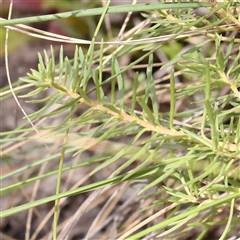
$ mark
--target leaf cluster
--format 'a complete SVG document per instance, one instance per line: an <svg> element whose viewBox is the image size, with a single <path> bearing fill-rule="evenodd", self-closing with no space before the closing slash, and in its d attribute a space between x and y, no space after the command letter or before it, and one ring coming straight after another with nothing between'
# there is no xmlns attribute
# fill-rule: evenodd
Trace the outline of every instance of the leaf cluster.
<svg viewBox="0 0 240 240"><path fill-rule="evenodd" d="M8 166L13 165L13 159L22 151L17 148L17 143L23 143L26 156L36 155L30 163L25 162L20 167L5 174L0 178L7 183L2 188L2 196L17 193L24 188L57 176L56 193L42 198L3 210L0 216L4 218L55 200L55 236L65 236L63 231L57 231L57 214L61 199L90 192L100 195L109 189L127 184L129 189L138 189L138 198L145 202L137 211L137 215L131 214L132 220L140 219L140 223L118 225L116 236L120 239L139 239L149 235L176 239L201 229L196 239L204 239L213 226L220 225L225 226L219 239L230 236L239 223L237 214L240 194L240 164L240 119L239 67L240 57L239 37L235 30L240 27L240 22L233 13L229 19L230 4L213 6L206 15L197 17L192 14L193 8L181 9L181 3L174 3L180 7L174 10L164 8L143 13L145 26L138 25L131 33L127 32L122 41L96 42L96 38L107 11L106 6L87 51L77 44L75 48L74 57L70 59L64 56L64 47L60 48L58 56L52 46L49 55L46 50L43 56L39 54L38 69L32 69L28 76L20 79L21 87L18 91L23 93L20 97L28 100L29 103L41 105L40 109L27 116L38 126L39 135L26 122L12 131L2 132L2 156ZM61 179L66 173L89 168L88 177L100 174L104 175L100 180L61 191ZM165 54L172 48L171 44L181 46L183 50L171 54L173 58L159 64L158 55ZM48 167L44 171L36 174L36 170L46 163ZM129 56L129 64L124 66L120 63L124 57ZM2 99L9 97L8 89L3 89ZM228 216L217 222L218 217L221 211ZM49 149L45 149L41 142L46 143ZM32 169L34 173L23 176ZM157 78L156 72L160 73L161 77ZM34 86L33 90L27 86Z"/></svg>

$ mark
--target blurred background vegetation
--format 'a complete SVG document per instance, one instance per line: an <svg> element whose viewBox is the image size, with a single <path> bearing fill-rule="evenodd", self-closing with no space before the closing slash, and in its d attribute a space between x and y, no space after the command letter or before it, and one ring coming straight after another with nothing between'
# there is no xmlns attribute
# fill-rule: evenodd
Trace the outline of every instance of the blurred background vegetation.
<svg viewBox="0 0 240 240"><path fill-rule="evenodd" d="M158 234L164 234L159 239L170 240L220 239L236 240L240 232L238 223L239 217L239 197L234 203L226 202L210 205L215 200L220 201L225 192L237 194L239 190L239 142L236 138L239 127L239 113L237 92L230 88L239 89L239 78L231 85L220 79L217 70L224 67L227 73L239 58L239 29L220 32L210 36L206 32L195 35L191 33L180 39L173 39L165 44L156 43L132 46L125 45L103 70L103 81L108 81L111 76L138 60L149 51L156 47L151 57L147 56L119 75L116 82L121 82L124 78L124 94L120 93L115 96L124 98L124 110L129 111L134 93L134 83L138 76L139 84L136 95L145 99L136 103L136 115L141 119L153 125L144 110L156 111L154 103L148 96L149 79L154 79L154 86L161 125L169 130L179 131L184 127L190 131L188 139L172 138L166 134L147 131L140 134L143 129L136 125L129 127L120 121L115 135L111 133L115 121L104 124L112 117L105 113L98 118L96 112L87 112L91 107L80 105L73 115L72 126L74 131L69 136L70 142L67 148L64 163L65 171L62 176L61 185L63 193L83 186L90 187L81 193L70 193L60 204L61 213L59 218L58 233L63 231L66 225L86 201L92 204L71 232L69 239L78 240L88 236L88 239L128 239L120 237L137 226L136 234L148 231L143 239L155 239ZM54 129L57 137L45 140L50 147L49 153L37 135L32 138L24 135L30 129L9 90L4 59L4 47L6 28L0 27L0 64L1 89L4 94L1 99L1 131L4 135L4 149L7 153L2 156L1 175L4 176L2 210L14 208L37 199L44 202L32 210L32 215L24 211L2 219L0 227L2 240L39 239L52 239L53 202L44 203L45 198L55 194L59 160L63 146L62 141L63 137L60 126L69 113L61 112L52 118L48 117L45 130ZM51 44L56 57L59 53L61 44L65 55L72 61L75 49L75 44L62 43L35 38L15 31L10 31L8 44L10 77L17 95L28 94L36 88L32 85L25 90L20 88L26 84L18 78L25 78L30 69L37 69L39 63L38 54L44 55L44 50L51 56ZM124 33L148 19L147 26L133 36L137 40L150 36L155 37L180 32L186 22L190 24L200 18L185 9L177 10L170 10L132 13ZM80 9L98 8L104 5L104 1L48 0L14 0L12 18L18 18L58 13ZM71 18L28 24L37 29L85 40L91 40L101 16L90 16L79 18ZM210 101L214 114L221 116L215 121L219 126L219 140L235 144L237 150L233 153L226 148L215 149L208 146L201 137L202 130L211 141L212 123L207 116L204 100ZM97 41L115 41L128 13L109 14L110 22L104 21L97 36ZM19 97L19 101L28 114L34 114L46 105L38 99L52 96L54 89L50 88L36 96L34 95L26 100L37 100L31 104ZM124 175L132 171L137 171L128 182L117 176L112 183L106 183L110 174L136 156L136 160L120 172ZM132 152L119 157L118 161L108 165L95 174L89 175L105 162L119 154L133 143ZM210 99L206 99L206 70L204 64L206 59L211 63L211 88ZM208 22L198 22L195 26L200 28L208 25L214 34L214 24L224 24L213 13ZM194 213L172 223L173 218L208 204L209 208L198 214ZM107 101L111 98L113 86L110 81L102 86ZM92 77L88 83L89 97L96 102L96 92L90 90L95 87ZM2 3L1 18L8 18L9 0ZM140 191L159 178L164 179L140 196ZM180 17L181 23L177 22L164 22L167 15ZM104 54L108 57L119 47L115 45L111 48L106 47ZM94 65L88 67L95 70L100 59L97 45ZM49 109L50 114L66 104L65 99L59 99L57 109ZM111 5L132 4L127 0L121 1L113 0ZM78 44L82 49L83 54L87 54L90 45ZM94 195L99 189L94 184L105 185L103 193ZM151 228L160 223L167 224L159 231ZM91 141L103 137L102 141L91 145ZM220 35L231 40L222 42ZM172 121L170 115L174 117L174 126L168 125ZM161 71L160 66L170 63L167 67ZM84 125L84 113L89 124ZM49 165L42 170L45 161ZM147 218L149 223L141 226ZM84 138L91 133L93 138ZM153 0L137 2L159 2ZM236 77L238 68L232 73ZM208 38L212 40L201 45ZM118 94L120 83L115 90ZM170 108L175 104L175 112ZM78 150L83 152L74 155ZM229 231L224 233L225 226ZM82 151L86 145L90 147ZM41 184L36 186L40 178ZM182 160L183 164L176 167Z"/></svg>

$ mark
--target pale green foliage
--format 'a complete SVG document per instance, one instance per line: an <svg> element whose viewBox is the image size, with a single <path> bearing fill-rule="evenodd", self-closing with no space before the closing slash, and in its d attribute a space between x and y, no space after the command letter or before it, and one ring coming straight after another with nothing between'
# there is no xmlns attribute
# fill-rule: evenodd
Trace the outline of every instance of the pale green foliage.
<svg viewBox="0 0 240 240"><path fill-rule="evenodd" d="M35 87L22 96L33 103L41 103L43 107L29 116L35 124L41 119L46 120L38 126L41 136L39 142L27 147L25 151L43 151L47 154L39 155L31 164L23 163L22 167L2 176L2 179L7 179L44 163L60 159L63 164L59 169L52 168L39 175L31 176L16 183L13 182L2 188L2 195L9 194L39 180L85 166L94 166L90 174L93 175L111 166L110 177L47 197L2 211L2 218L60 198L117 185L127 181L133 184L142 183L139 197L152 202L142 211L152 211L152 215L165 208L167 215L159 221L151 222L149 226L124 235L127 231L123 228L118 229L117 235L121 239L139 239L151 233L167 239L171 239L192 231L196 228L204 229L195 239L203 239L207 234L212 224L225 225L222 239L229 235L238 224L237 207L239 203L240 187L239 183L240 133L239 112L240 114L239 71L240 54L239 39L222 36L222 32L231 31L227 26L218 27L225 19L217 19L211 23L205 19L217 11L213 8L209 14L196 19L190 7L184 13L179 9L173 11L159 10L143 15L149 20L148 27L131 36L140 42L125 43L121 41L118 45L94 44L95 38L86 54L81 47L76 47L73 60L65 57L62 46L57 57L51 47L51 57L45 52L44 56L39 55L38 69L34 70L21 80L21 84L30 84ZM189 48L162 65L162 70L172 67L166 78L167 84L159 84L162 80L154 79L153 69L157 52L163 46L171 48L171 44L177 44L178 39ZM38 139L39 135L33 133L26 123L13 131L3 133L2 143ZM65 156L81 156L84 152L91 151L95 146L94 155L73 164L69 161L65 161ZM121 66L120 58L128 53L132 55L141 51L141 55L127 66ZM50 150L58 142L58 149L50 157L40 142L46 142ZM227 211L228 217L216 224L215 219L221 209ZM168 111L161 112L161 105L164 95L170 104ZM143 72L133 71L143 60L147 65ZM190 38L197 42L197 37L202 37L203 41L190 44ZM183 76L184 81L175 81L179 73ZM141 42L141 38L148 39L153 37L157 39ZM48 92L47 97L40 98L43 91ZM102 78L105 71L110 72L108 77ZM24 138L20 135L24 131L29 133ZM51 123L51 119L58 119L57 123ZM12 151L5 154L10 159ZM156 37L165 36L163 40ZM229 90L222 92L223 87ZM127 72L132 70L132 76ZM207 50L211 46L211 52Z"/></svg>

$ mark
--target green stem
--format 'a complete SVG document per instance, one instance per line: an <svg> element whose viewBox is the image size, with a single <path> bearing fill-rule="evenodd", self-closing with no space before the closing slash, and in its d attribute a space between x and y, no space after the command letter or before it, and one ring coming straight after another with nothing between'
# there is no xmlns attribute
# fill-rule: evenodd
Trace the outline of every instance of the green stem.
<svg viewBox="0 0 240 240"><path fill-rule="evenodd" d="M45 15L35 16L33 17L19 18L8 20L6 20L2 18L0 18L0 26L10 26L20 24L27 24L37 22L56 20L68 18L72 18L83 17L89 16L102 15L105 10L105 6L100 8L88 9L82 10L78 10L61 13ZM141 4L131 5L111 6L109 7L107 13L110 14L116 13L133 12L146 11L162 9L176 9L189 8L208 7L213 6L209 3L172 3L167 4L161 3L155 3L153 4ZM231 5L235 5L234 3Z"/></svg>

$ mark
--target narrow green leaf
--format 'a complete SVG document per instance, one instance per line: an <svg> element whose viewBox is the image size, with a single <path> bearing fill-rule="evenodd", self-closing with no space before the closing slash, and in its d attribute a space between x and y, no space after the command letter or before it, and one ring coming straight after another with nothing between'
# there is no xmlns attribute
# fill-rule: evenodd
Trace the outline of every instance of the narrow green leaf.
<svg viewBox="0 0 240 240"><path fill-rule="evenodd" d="M23 95L19 95L18 97L23 98L31 97L34 96L43 91L43 88L41 87L39 88L38 88L28 93ZM31 102L33 101L29 101L27 102Z"/></svg>
<svg viewBox="0 0 240 240"><path fill-rule="evenodd" d="M61 45L59 53L59 67L58 65L59 73L59 79L60 79L59 83L63 85L64 85L63 79L64 69L65 68L64 65L63 49L63 46Z"/></svg>
<svg viewBox="0 0 240 240"><path fill-rule="evenodd" d="M80 79L82 78L79 78L79 69L78 52L78 48L76 45L75 49L73 61L73 65L71 69L71 75L70 82L71 80L70 87L70 88L72 92L76 92L78 88L81 84Z"/></svg>
<svg viewBox="0 0 240 240"><path fill-rule="evenodd" d="M96 75L96 84L97 98L99 103L101 102L104 96L104 92L102 88L102 80L103 82L102 78L103 74L102 75L103 71L103 52L104 50L103 39L101 40L100 53L99 62L98 77ZM97 72L96 73L97 75Z"/></svg>
<svg viewBox="0 0 240 240"><path fill-rule="evenodd" d="M155 121L155 117L154 117L152 112L145 102L144 101L143 99L139 98L137 98L137 102L139 103L143 110L143 114L147 116L152 124L156 124Z"/></svg>
<svg viewBox="0 0 240 240"><path fill-rule="evenodd" d="M191 139L192 137L193 142L197 141L197 142L201 143L206 146L212 148L212 147L211 143L202 138L190 131L186 129L181 128L181 131L185 132L190 138Z"/></svg>
<svg viewBox="0 0 240 240"><path fill-rule="evenodd" d="M170 103L170 118L169 125L170 129L173 129L173 123L175 111L175 104L176 100L175 93L175 85L174 70L172 70L170 80L170 89L171 93L170 98L171 96Z"/></svg>
<svg viewBox="0 0 240 240"><path fill-rule="evenodd" d="M159 105L157 98L155 86L153 78L152 68L153 64L153 56L152 53L149 57L149 59L148 66L149 70L147 70L147 80L149 84L149 86L147 83L147 87L149 87L150 91L150 96L152 104L153 111L153 115L155 119L155 123L159 124L159 109L158 105Z"/></svg>
<svg viewBox="0 0 240 240"><path fill-rule="evenodd" d="M211 96L210 97L211 87L210 71L209 64L207 61L206 66L206 82L205 99L205 111L206 111L210 121L211 127L211 134L213 146L214 149L217 149L218 145L218 121L216 121L215 115L212 108L210 100Z"/></svg>
<svg viewBox="0 0 240 240"><path fill-rule="evenodd" d="M78 87L77 91L79 92L81 97L87 102L91 105L92 104L92 100L88 97L85 91L80 87Z"/></svg>
<svg viewBox="0 0 240 240"><path fill-rule="evenodd" d="M133 89L132 93L132 97L131 101L132 99L131 106L131 115L134 115L135 107L136 107L136 103L137 99L136 100L137 95L138 83L138 79L139 75L137 71L134 78Z"/></svg>
<svg viewBox="0 0 240 240"><path fill-rule="evenodd" d="M115 57L114 66L114 70L116 71L114 71L117 75L118 91L118 100L120 108L123 109L124 99L124 86L123 79L121 74L117 74L120 72L120 68L117 60Z"/></svg>

